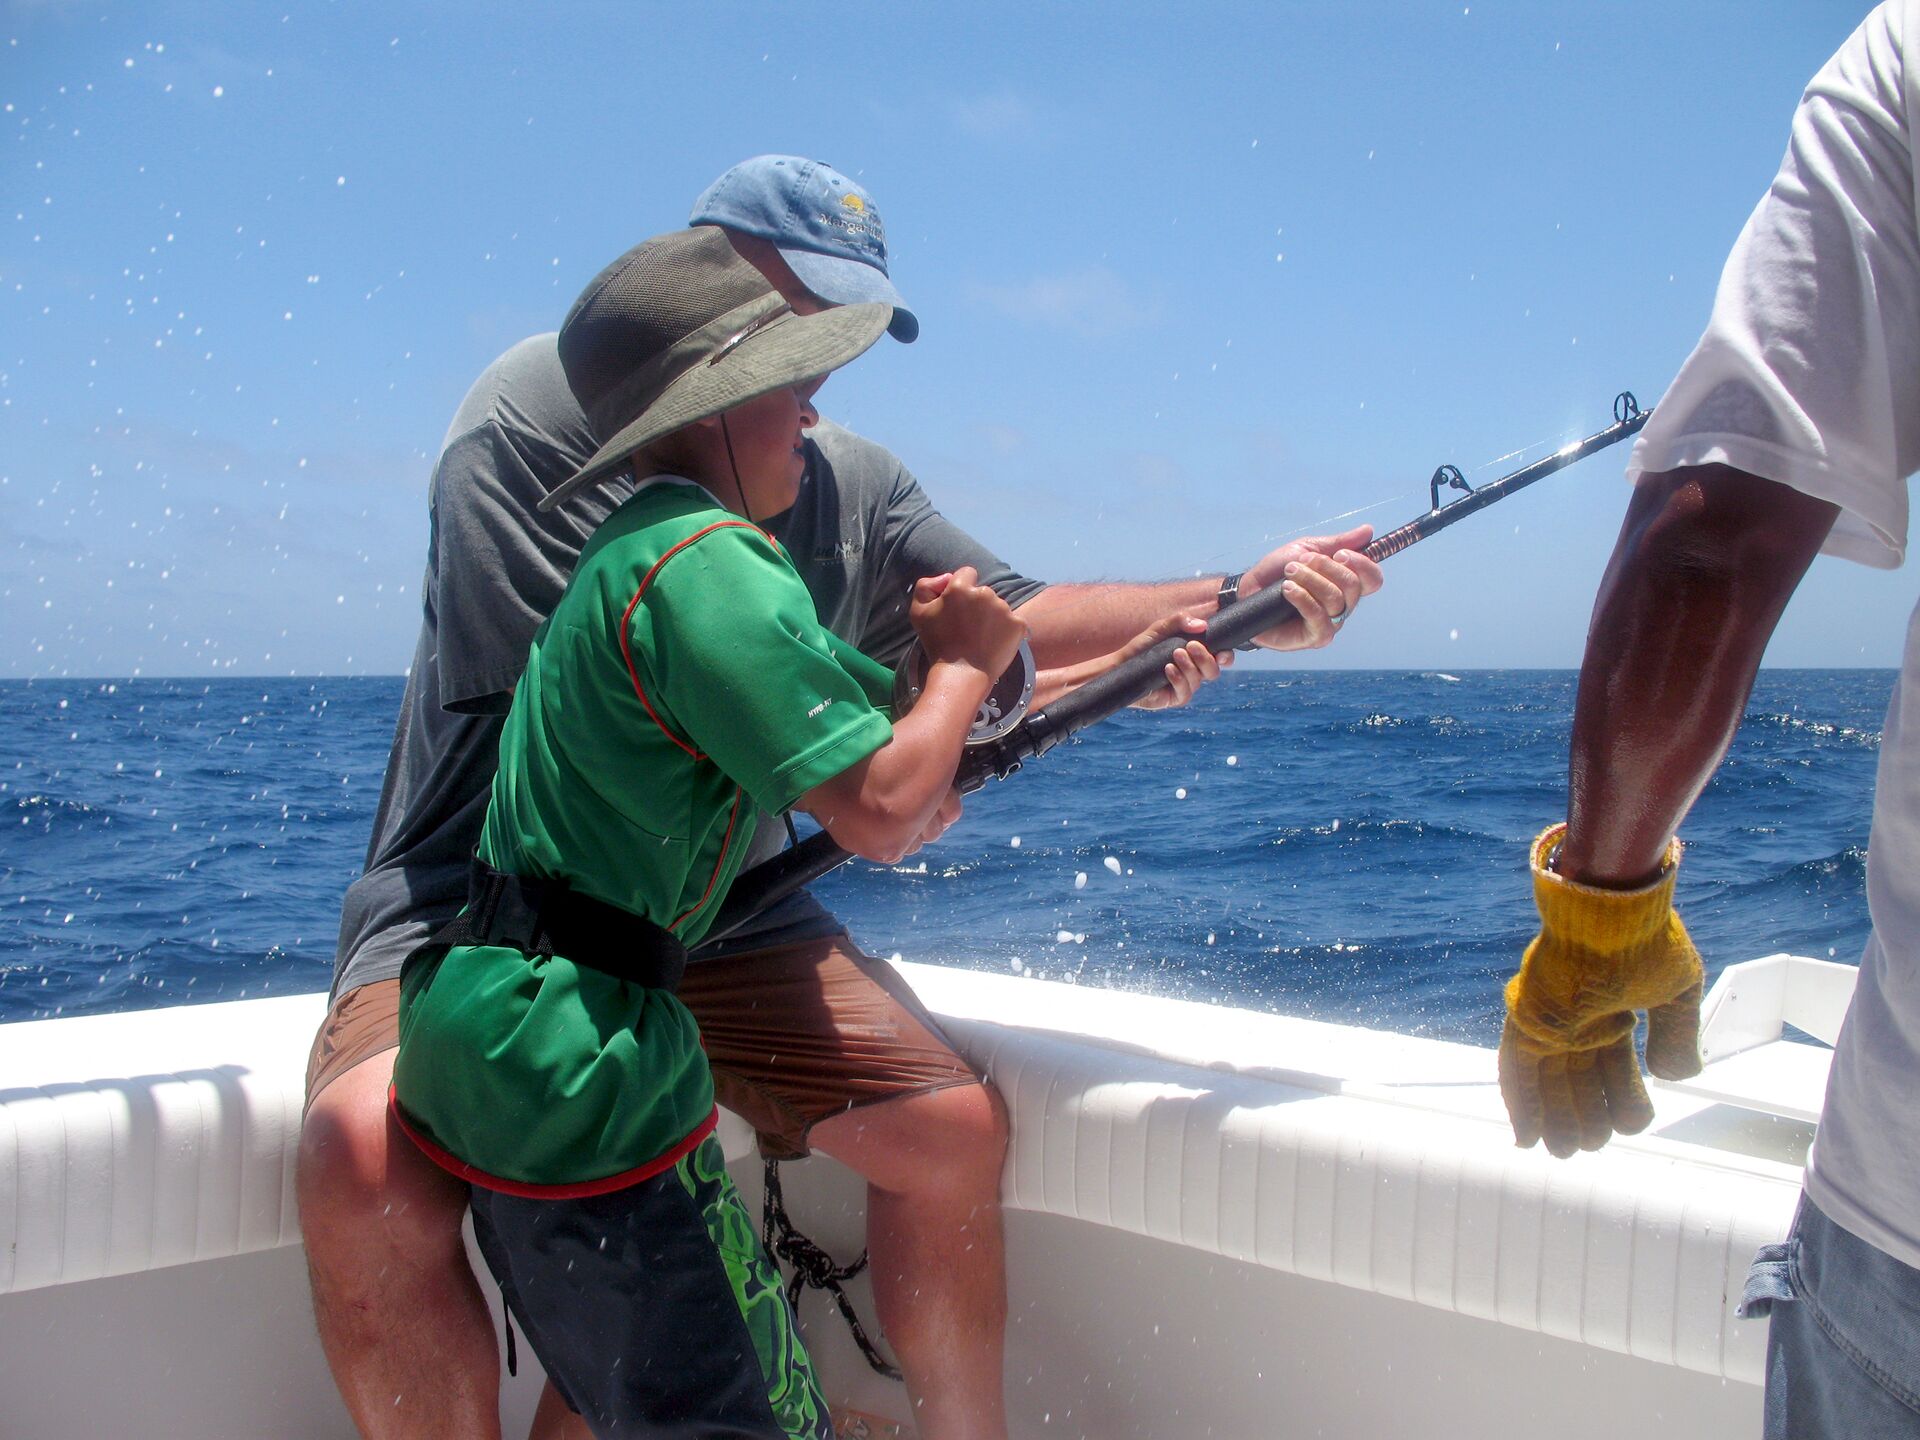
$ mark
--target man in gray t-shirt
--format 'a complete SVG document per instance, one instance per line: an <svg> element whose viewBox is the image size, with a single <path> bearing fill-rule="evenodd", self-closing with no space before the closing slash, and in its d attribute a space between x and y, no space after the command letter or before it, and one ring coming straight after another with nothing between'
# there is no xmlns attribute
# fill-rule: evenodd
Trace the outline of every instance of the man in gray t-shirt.
<svg viewBox="0 0 1920 1440"><path fill-rule="evenodd" d="M551 513L536 510L538 499L582 467L596 448L560 366L553 333L521 341L486 370L458 410L432 481L428 567L422 584L426 615L412 664L364 869L346 894L336 968L335 997L372 981L394 979L406 954L465 902L468 864L487 803L500 729L535 630L563 593L584 540L632 490L626 478L580 492ZM909 472L889 452L826 420L809 437L807 476L795 509L766 522L806 582L825 627L890 666L912 639L906 604L913 579L970 565L1016 608L1045 588L1016 574L938 513ZM699 955L731 953L838 933L840 923L803 891ZM786 838L778 825L761 825L749 866L781 848Z"/></svg>
<svg viewBox="0 0 1920 1440"><path fill-rule="evenodd" d="M536 507L597 448L547 335L521 342L488 368L459 408L434 473L423 618L365 868L346 896L331 1008L310 1060L298 1192L321 1340L355 1421L366 1435L495 1435L498 1368L491 1321L459 1247L465 1192L390 1129L384 1105L397 1036L397 973L406 954L465 901L467 865L486 809L500 727L534 632L562 593L586 537L629 492L623 482L581 492L549 514ZM915 1396L918 1433L927 1438L1004 1433L1000 1378L1006 1301L997 1196L1006 1125L998 1098L951 1048L892 968L859 952L827 910L802 893L695 957L680 993L700 1023L722 1102L756 1126L764 1153L782 1158L821 1149L867 1177L875 1291L882 1323ZM1027 619L1041 666L1079 664L1117 651L1155 624L1171 634L1180 612L1207 612L1226 588L1218 577L1159 585L1044 586L1017 574L939 514L901 463L880 447L824 421L807 443L807 471L794 509L763 522L790 553L830 630L886 664L896 662L911 636L905 604L913 580L970 564ZM832 170L788 157L763 157L732 170L703 197L694 222L723 221L737 246L796 306L881 298L896 304L895 336L910 340L918 325L886 281L884 244L870 196ZM1282 546L1237 580L1242 593L1284 582L1303 615L1262 641L1287 649L1322 645L1380 574L1357 550L1367 536L1359 532ZM535 1433L563 1434L569 1419L549 1390ZM749 865L781 846L780 826L763 823ZM1204 674L1184 661L1173 691L1181 699Z"/></svg>

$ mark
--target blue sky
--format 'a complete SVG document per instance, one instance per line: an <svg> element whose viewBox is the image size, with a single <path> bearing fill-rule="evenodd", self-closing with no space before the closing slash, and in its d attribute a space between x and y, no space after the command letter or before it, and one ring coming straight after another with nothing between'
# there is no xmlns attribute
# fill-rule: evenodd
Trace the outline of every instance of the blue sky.
<svg viewBox="0 0 1920 1440"><path fill-rule="evenodd" d="M1049 579L1156 578L1242 567L1270 544L1356 510L1385 529L1424 508L1426 475L1447 460L1481 480L1604 421L1619 388L1655 402L1702 326L1725 251L1777 165L1798 91L1865 11L1840 3L1348 3L1218 6L1041 5L5 5L0 34L0 675L397 673L413 648L430 463L461 394L489 359L523 335L555 327L581 284L630 243L683 223L692 198L728 164L762 151L814 154L861 178L887 219L897 282L924 323L916 345L883 344L827 385L822 409L899 453L947 512L1023 570ZM1387 588L1314 664L1453 668L1577 664L1593 592L1626 499L1620 451L1592 460L1390 562ZM1914 581L1822 560L1782 626L1771 664L1897 664Z"/></svg>

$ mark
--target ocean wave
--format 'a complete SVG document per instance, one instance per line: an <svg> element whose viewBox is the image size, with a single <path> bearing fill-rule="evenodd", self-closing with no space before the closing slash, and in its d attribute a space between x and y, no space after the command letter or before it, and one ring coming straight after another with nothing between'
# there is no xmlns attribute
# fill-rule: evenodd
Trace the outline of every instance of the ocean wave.
<svg viewBox="0 0 1920 1440"><path fill-rule="evenodd" d="M1882 738L1881 731L1860 728L1783 713L1749 712L1741 722L1746 726L1803 734L1823 741L1872 749L1878 749Z"/></svg>
<svg viewBox="0 0 1920 1440"><path fill-rule="evenodd" d="M1409 716L1380 711L1367 714L1357 719L1338 722L1324 726L1320 732L1323 737L1333 740L1421 729L1451 738L1477 737L1487 733L1483 728L1449 713L1438 713Z"/></svg>
<svg viewBox="0 0 1920 1440"><path fill-rule="evenodd" d="M331 977L330 964L290 954L275 944L259 950L225 943L205 933L155 936L128 949L118 949L76 927L35 937L25 956L0 967L0 1015L9 1020L55 1018L62 1015L134 1010L324 991Z"/></svg>
<svg viewBox="0 0 1920 1440"><path fill-rule="evenodd" d="M1339 818L1322 824L1285 826L1261 842L1265 846L1281 846L1298 841L1342 836L1345 843L1363 843L1370 838L1383 837L1397 843L1452 842L1508 846L1509 838L1442 822L1410 817L1399 817L1382 820L1368 818L1354 819Z"/></svg>
<svg viewBox="0 0 1920 1440"><path fill-rule="evenodd" d="M23 828L43 835L57 828L64 832L87 831L113 826L118 818L114 808L65 797L37 793L13 797L4 810L15 817L11 825L0 822L0 842L4 842L8 830L16 832Z"/></svg>
<svg viewBox="0 0 1920 1440"><path fill-rule="evenodd" d="M1498 1036L1499 987L1531 936L1523 842L1564 807L1572 672L1440 674L1295 670L1281 676L1237 671L1177 714L1116 716L1014 779L969 798L967 822L901 867L846 866L815 891L870 951L1012 972L1013 959L1056 978L1490 1043ZM118 688L0 686L0 714L21 738L0 802L0 906L0 1018L67 1014L325 988L344 892L364 856L403 683L386 681L121 683ZM1696 853L1681 880L1683 912L1709 957L1744 959L1789 945L1806 953L1856 953L1865 932L1864 825L1891 672L1762 672L1754 704L1763 719L1737 736L1729 765L1688 823Z"/></svg>
<svg viewBox="0 0 1920 1440"><path fill-rule="evenodd" d="M1864 892L1868 854L1865 846L1849 845L1834 853L1799 862L1748 881L1725 884L1719 893L1723 896L1750 899L1770 893L1784 891L1799 894L1840 887L1844 890Z"/></svg>
<svg viewBox="0 0 1920 1440"><path fill-rule="evenodd" d="M34 814L47 815L60 814L89 817L105 813L82 801L38 794L13 797L11 809L17 814Z"/></svg>
<svg viewBox="0 0 1920 1440"><path fill-rule="evenodd" d="M911 863L905 863L885 868L892 874L917 880L924 878L954 879L974 872L982 868L981 862L976 859L939 864L933 864L923 858Z"/></svg>

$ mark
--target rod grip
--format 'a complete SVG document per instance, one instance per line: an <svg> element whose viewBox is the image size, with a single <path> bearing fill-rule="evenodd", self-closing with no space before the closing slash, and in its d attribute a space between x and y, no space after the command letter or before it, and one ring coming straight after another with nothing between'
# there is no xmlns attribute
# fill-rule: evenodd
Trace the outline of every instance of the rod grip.
<svg viewBox="0 0 1920 1440"><path fill-rule="evenodd" d="M1277 583L1218 611L1208 623L1204 636L1170 636L1061 698L1029 721L1046 734L1046 740L1036 753L1044 753L1052 744L1134 703L1165 683L1164 670L1176 651L1192 640L1199 639L1216 651L1227 651L1300 614Z"/></svg>

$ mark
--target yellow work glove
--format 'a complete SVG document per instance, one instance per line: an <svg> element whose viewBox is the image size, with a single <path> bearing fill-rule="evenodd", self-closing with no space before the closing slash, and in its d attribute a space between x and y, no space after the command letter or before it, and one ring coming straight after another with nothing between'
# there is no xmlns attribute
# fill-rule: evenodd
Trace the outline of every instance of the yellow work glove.
<svg viewBox="0 0 1920 1440"><path fill-rule="evenodd" d="M1505 990L1508 1013L1499 1054L1499 1078L1518 1146L1525 1148L1544 1138L1548 1151L1559 1157L1602 1147L1614 1132L1638 1134L1654 1117L1635 1055L1636 1010L1648 1011L1647 1062L1653 1075L1672 1080L1699 1073L1698 1031L1703 982L1701 959L1671 904L1681 846L1672 841L1660 877L1642 888L1620 891L1574 883L1549 870L1548 862L1564 835L1565 825L1555 825L1534 840L1531 853L1532 887L1543 926Z"/></svg>

